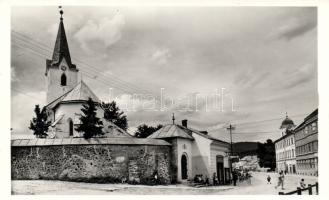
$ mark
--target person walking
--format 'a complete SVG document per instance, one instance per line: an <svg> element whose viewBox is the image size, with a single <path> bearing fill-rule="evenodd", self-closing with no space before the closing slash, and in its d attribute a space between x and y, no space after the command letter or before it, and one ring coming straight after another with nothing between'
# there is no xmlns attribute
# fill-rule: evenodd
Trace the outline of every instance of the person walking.
<svg viewBox="0 0 329 200"><path fill-rule="evenodd" d="M267 177L267 184L271 184L271 176L269 174Z"/></svg>
<svg viewBox="0 0 329 200"><path fill-rule="evenodd" d="M281 186L281 189L284 190L284 172L282 171L281 170L278 176L278 182L277 186L274 187L276 188L280 186Z"/></svg>
<svg viewBox="0 0 329 200"><path fill-rule="evenodd" d="M236 169L234 169L233 173L232 171L233 185L236 186L237 178L238 180L238 175Z"/></svg>
<svg viewBox="0 0 329 200"><path fill-rule="evenodd" d="M303 189L306 188L306 183L305 185L304 179L301 179L300 183L300 187Z"/></svg>

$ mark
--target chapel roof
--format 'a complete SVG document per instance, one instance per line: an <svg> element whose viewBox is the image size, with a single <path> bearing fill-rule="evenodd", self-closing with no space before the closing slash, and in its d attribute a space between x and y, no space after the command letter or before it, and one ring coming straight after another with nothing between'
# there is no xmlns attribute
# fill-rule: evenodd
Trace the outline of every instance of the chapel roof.
<svg viewBox="0 0 329 200"><path fill-rule="evenodd" d="M171 138L184 138L194 140L194 138L192 135L192 133L194 133L202 137L206 138L210 140L216 141L224 143L228 143L226 142L218 139L211 136L207 134L205 134L195 129L189 127L185 127L181 125L173 124L168 124L163 127L146 138L156 138L160 139Z"/></svg>
<svg viewBox="0 0 329 200"><path fill-rule="evenodd" d="M146 138L184 138L193 140L195 139L191 136L191 132L190 132L185 129L181 128L181 126L174 124L168 124L166 125L149 136Z"/></svg>

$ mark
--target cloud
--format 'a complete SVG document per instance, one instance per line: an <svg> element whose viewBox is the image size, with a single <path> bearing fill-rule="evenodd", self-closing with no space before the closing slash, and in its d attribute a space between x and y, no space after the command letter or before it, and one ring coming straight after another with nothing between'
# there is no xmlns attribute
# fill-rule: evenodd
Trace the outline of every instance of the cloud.
<svg viewBox="0 0 329 200"><path fill-rule="evenodd" d="M313 71L316 70L316 66L314 66L310 64L306 64L298 68L289 75L286 81L286 84L284 84L285 89L289 89L297 86L308 82L313 79L316 74L317 73Z"/></svg>
<svg viewBox="0 0 329 200"><path fill-rule="evenodd" d="M13 66L11 68L11 80L12 82L16 82L20 80L17 76L16 68Z"/></svg>
<svg viewBox="0 0 329 200"><path fill-rule="evenodd" d="M125 18L121 13L116 13L112 19L106 18L102 18L99 22L92 20L86 21L88 22L74 34L74 38L79 42L81 47L86 53L90 54L93 52L99 52L99 48L106 48L112 45L121 39L122 35L122 30L125 24Z"/></svg>
<svg viewBox="0 0 329 200"><path fill-rule="evenodd" d="M160 65L168 64L167 63L168 61L171 57L172 56L168 48L162 48L164 49L159 49L153 52L151 56L151 59Z"/></svg>
<svg viewBox="0 0 329 200"><path fill-rule="evenodd" d="M28 136L32 134L32 133L28 128L30 121L34 115L34 111L35 105L39 104L40 106L44 106L46 101L46 92L42 91L40 92L35 92L19 93L12 96L11 103L11 128L13 128L12 135L13 139L15 136L15 138L26 135Z"/></svg>
<svg viewBox="0 0 329 200"><path fill-rule="evenodd" d="M303 10L293 17L286 19L284 19L284 24L283 24L276 29L272 34L275 38L282 39L291 40L295 38L303 35L315 28L317 25L317 19L316 10L314 9L306 9L304 10Z"/></svg>

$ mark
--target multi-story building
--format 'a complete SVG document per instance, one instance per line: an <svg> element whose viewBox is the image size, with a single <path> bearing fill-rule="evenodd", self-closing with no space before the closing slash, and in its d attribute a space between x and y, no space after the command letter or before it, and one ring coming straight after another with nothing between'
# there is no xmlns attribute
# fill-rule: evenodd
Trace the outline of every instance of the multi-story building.
<svg viewBox="0 0 329 200"><path fill-rule="evenodd" d="M277 172L282 171L286 173L296 173L296 163L295 144L295 140L293 130L294 126L295 127L294 123L287 115L286 117L283 121L280 128L282 131L282 136L273 143L275 143L276 159L276 168Z"/></svg>
<svg viewBox="0 0 329 200"><path fill-rule="evenodd" d="M294 130L294 132L296 143L296 153L297 169L297 173L303 175L311 175L318 176L318 109L317 109L306 117L302 123Z"/></svg>

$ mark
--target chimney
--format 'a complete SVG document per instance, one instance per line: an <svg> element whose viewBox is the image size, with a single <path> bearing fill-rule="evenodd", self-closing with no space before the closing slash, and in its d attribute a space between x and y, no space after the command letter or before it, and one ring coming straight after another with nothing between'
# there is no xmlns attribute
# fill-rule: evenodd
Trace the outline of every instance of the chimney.
<svg viewBox="0 0 329 200"><path fill-rule="evenodd" d="M189 120L185 119L183 120L182 121L182 126L186 127L187 129L187 121Z"/></svg>

